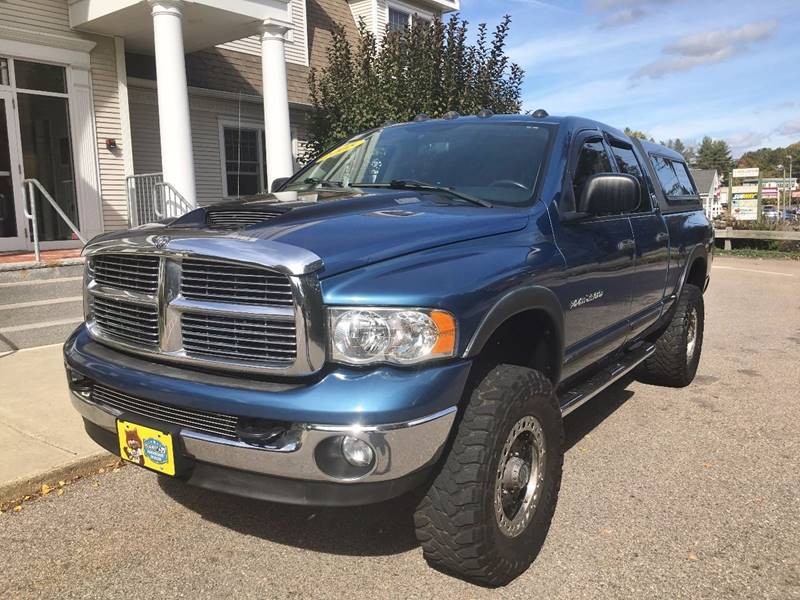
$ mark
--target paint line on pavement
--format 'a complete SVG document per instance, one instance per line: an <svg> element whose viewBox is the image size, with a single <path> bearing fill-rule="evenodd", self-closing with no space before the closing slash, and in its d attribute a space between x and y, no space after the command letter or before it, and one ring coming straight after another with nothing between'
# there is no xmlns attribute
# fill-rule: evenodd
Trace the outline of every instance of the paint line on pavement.
<svg viewBox="0 0 800 600"><path fill-rule="evenodd" d="M713 265L712 268L715 269L722 269L738 271L755 273L762 274L783 276L788 277L795 277L794 274L780 272L768 271L735 267L719 265Z"/></svg>

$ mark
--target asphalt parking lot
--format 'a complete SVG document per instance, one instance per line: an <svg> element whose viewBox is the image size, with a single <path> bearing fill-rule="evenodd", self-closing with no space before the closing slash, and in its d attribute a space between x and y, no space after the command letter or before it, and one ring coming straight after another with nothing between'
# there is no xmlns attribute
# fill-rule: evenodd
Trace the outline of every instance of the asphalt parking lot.
<svg viewBox="0 0 800 600"><path fill-rule="evenodd" d="M3 597L116 598L192 597L263 598L327 597L388 598L800 598L800 262L716 259L706 300L706 337L699 374L693 385L681 390L662 389L630 381L620 383L566 418L567 449L560 500L549 537L533 568L505 589L485 590L428 569L415 540L411 518L413 508L407 500L357 509L314 509L275 505L191 489L131 466L84 479L56 493L25 503L20 511L0 514L0 589Z"/></svg>

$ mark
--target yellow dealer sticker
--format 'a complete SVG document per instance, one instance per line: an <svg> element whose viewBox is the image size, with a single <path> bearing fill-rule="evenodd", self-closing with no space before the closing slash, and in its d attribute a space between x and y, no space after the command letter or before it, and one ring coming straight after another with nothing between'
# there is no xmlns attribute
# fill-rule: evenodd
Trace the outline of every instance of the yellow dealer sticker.
<svg viewBox="0 0 800 600"><path fill-rule="evenodd" d="M117 421L117 428L120 452L121 457L125 460L167 475L175 475L175 465L172 435L161 431L125 421Z"/></svg>
<svg viewBox="0 0 800 600"><path fill-rule="evenodd" d="M324 161L348 152L364 144L366 140L358 140L344 144L341 146L322 156L319 160Z"/></svg>

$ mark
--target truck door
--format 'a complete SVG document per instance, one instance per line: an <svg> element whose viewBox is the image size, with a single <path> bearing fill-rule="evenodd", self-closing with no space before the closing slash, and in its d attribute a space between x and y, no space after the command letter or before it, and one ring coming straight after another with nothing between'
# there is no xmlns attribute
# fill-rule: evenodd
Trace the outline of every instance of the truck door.
<svg viewBox="0 0 800 600"><path fill-rule="evenodd" d="M634 244L629 215L610 215L570 221L559 217L575 210L575 198L579 198L584 184L589 177L596 174L614 172L609 149L599 130L579 132L573 143L561 201L553 217L556 241L567 265L562 282L553 286L564 310L565 320L565 355L564 376L570 376L621 346L627 336L634 264Z"/></svg>
<svg viewBox="0 0 800 600"><path fill-rule="evenodd" d="M635 336L657 320L661 312L663 301L670 256L670 237L664 220L651 193L651 183L645 173L644 161L646 157L639 157L630 143L606 134L618 171L634 176L640 181L641 191L641 201L637 210L629 215L635 243L634 274L632 281L632 302L630 310L631 326L630 337Z"/></svg>

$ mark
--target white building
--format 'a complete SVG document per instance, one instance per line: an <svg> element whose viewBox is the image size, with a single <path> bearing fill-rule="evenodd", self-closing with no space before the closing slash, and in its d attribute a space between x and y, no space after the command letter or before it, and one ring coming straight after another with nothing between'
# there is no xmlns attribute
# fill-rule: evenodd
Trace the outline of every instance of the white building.
<svg viewBox="0 0 800 600"><path fill-rule="evenodd" d="M723 206L727 201L727 197L723 202L721 184L721 179L716 169L691 169L691 175L694 180L708 219L713 219L721 215L724 210Z"/></svg>
<svg viewBox="0 0 800 600"><path fill-rule="evenodd" d="M86 238L152 217L152 202L143 202L153 194L194 205L266 190L273 179L291 174L304 139L309 108L307 79L310 67L322 67L334 24L343 25L348 35L356 37L358 18L380 36L386 29L458 9L461 0L4 0L0 5L0 252L31 249L32 237L26 213L26 189L38 198L39 235L44 249L76 247L81 243L43 198L46 191ZM129 193L141 202L133 208L142 214L129 214Z"/></svg>

